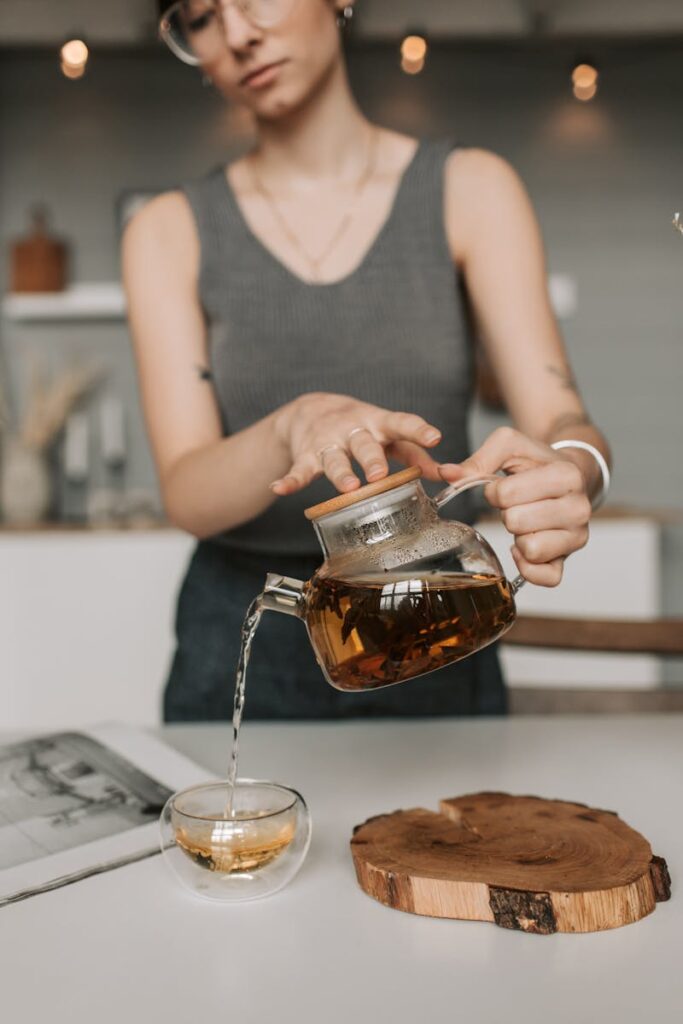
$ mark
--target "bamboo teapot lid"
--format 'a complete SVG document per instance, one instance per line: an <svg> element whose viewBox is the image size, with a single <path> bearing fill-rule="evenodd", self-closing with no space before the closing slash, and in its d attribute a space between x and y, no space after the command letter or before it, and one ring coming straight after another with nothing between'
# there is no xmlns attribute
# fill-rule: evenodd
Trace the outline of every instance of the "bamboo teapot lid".
<svg viewBox="0 0 683 1024"><path fill-rule="evenodd" d="M316 520L331 513L336 512L360 502L420 478L422 474L420 467L412 466L361 487L353 491L340 494L333 498L305 509L304 514L308 520Z"/></svg>

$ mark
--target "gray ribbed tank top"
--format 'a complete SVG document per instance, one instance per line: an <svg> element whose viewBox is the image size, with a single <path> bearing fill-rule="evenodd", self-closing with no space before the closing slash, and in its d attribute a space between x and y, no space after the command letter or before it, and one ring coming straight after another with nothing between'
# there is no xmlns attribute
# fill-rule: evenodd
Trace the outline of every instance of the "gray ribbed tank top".
<svg viewBox="0 0 683 1024"><path fill-rule="evenodd" d="M234 434L305 392L320 391L344 394L393 410L417 413L440 428L444 438L434 454L440 461L459 461L468 455L467 419L472 389L472 356L463 291L450 253L444 227L444 162L454 146L444 140L420 142L402 177L388 217L360 264L349 275L331 284L308 284L286 268L258 239L247 225L222 166L183 187L197 223L201 252L199 294L208 326L210 363L225 434ZM298 494L278 499L264 514L220 537L227 544L237 549L270 553L317 554L321 549L302 510L336 493L330 482L322 478Z"/></svg>

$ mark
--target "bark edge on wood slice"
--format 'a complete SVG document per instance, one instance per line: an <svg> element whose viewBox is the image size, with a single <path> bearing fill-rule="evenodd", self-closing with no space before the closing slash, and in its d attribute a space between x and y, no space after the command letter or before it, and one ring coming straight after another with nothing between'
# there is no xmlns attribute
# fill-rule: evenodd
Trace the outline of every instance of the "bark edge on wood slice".
<svg viewBox="0 0 683 1024"><path fill-rule="evenodd" d="M611 811L599 810L580 803L498 793L478 793L440 801L440 814L420 807L376 816L354 829L351 847L357 878L364 891L386 906L421 915L455 919L488 921L506 928L541 934L600 931L632 923L652 912L657 902L670 898L670 879L665 860L653 855L649 842Z"/></svg>

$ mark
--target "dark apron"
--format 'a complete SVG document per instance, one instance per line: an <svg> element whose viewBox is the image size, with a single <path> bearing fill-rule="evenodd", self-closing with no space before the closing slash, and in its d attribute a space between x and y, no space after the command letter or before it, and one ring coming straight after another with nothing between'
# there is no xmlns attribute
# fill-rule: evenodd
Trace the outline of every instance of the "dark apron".
<svg viewBox="0 0 683 1024"><path fill-rule="evenodd" d="M247 681L245 719L325 719L390 716L502 715L507 711L506 693L495 644L454 665L394 686L363 693L343 693L328 685L315 659L304 623L293 616L268 611L264 614L254 640ZM214 541L201 541L196 548L179 594L176 621L177 646L164 696L164 718L167 722L225 720L232 718L235 671L238 660L241 624L250 602L261 591L268 570L307 581L321 562L321 558L256 554L236 551Z"/></svg>

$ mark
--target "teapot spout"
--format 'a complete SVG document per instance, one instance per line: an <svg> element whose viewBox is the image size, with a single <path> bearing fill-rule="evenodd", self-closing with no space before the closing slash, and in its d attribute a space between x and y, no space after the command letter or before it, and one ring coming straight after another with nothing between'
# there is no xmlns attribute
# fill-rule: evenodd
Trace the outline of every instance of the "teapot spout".
<svg viewBox="0 0 683 1024"><path fill-rule="evenodd" d="M262 596L262 607L267 610L272 610L301 617L304 609L304 599L303 595L306 584L300 580L268 572Z"/></svg>

